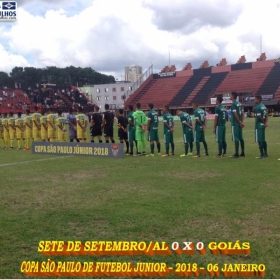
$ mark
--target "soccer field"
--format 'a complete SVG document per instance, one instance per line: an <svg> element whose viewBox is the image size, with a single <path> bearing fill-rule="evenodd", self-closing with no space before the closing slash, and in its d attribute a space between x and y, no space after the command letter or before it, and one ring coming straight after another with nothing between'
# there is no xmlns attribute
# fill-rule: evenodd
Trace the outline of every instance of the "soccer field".
<svg viewBox="0 0 280 280"><path fill-rule="evenodd" d="M279 118L270 118L267 130L268 158L261 160L254 159L259 155L258 145L254 141L254 119L245 119L244 137L246 157L237 159L223 158L213 158L217 153L217 146L213 132L213 121L209 121L206 133L210 156L196 159L190 157L180 158L179 155L183 153L182 130L179 122L175 123L175 156L166 158L158 157L127 157L119 159L33 155L30 151L0 150L0 193L1 201L0 222L1 251L0 258L0 278L19 278L28 277L20 272L21 263L26 260L43 261L48 258L38 252L38 243L42 240L51 240L144 241L166 241L169 245L177 240L181 245L183 241L203 242L207 245L209 242L248 241L252 247L250 256L238 255L212 255L208 249L205 255L196 254L192 256L173 254L169 256L89 256L51 257L55 261L76 261L165 262L174 268L176 263L195 263L205 267L209 263L246 263L264 264L266 268L265 278L280 278L279 254L280 227L279 214L280 191L279 184L280 178L279 169L280 163ZM229 122L227 128L228 155L234 154L234 145L231 140ZM164 152L162 125L160 125L162 152ZM210 275L200 276L209 279ZM201 144L202 155L204 150Z"/></svg>

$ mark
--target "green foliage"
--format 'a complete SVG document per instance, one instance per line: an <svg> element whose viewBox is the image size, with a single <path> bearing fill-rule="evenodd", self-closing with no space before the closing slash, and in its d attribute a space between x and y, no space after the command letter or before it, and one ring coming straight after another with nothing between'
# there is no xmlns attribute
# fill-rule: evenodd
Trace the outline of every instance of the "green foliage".
<svg viewBox="0 0 280 280"><path fill-rule="evenodd" d="M83 68L79 67L70 66L65 68L59 68L54 66L50 66L45 68L24 67L14 67L10 73L10 77L6 72L0 72L0 86L12 86L16 83L21 83L21 88L34 87L38 82L39 84L46 83L51 83L61 87L69 86L74 85L82 86L86 84L96 84L115 83L115 78L110 75L110 76L97 72L90 67Z"/></svg>

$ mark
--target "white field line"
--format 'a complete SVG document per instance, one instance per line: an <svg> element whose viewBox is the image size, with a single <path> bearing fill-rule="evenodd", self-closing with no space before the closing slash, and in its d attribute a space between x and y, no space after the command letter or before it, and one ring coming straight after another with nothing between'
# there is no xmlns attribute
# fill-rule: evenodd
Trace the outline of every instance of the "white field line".
<svg viewBox="0 0 280 280"><path fill-rule="evenodd" d="M72 157L70 156L56 156L58 157L43 159L41 159L29 161L18 162L3 164L0 165L0 167L11 166L13 165L26 164L30 163L43 161L54 160L68 157Z"/></svg>

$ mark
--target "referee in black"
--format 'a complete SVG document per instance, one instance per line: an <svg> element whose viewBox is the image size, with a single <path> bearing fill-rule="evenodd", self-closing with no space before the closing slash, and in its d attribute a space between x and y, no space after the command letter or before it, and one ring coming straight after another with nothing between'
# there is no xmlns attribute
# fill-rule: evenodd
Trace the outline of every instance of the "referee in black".
<svg viewBox="0 0 280 280"><path fill-rule="evenodd" d="M99 143L102 143L102 116L99 112L99 108L98 106L94 106L94 112L92 116L91 117L91 128L90 126L91 134L91 142L94 143L94 138L97 137L99 141Z"/></svg>
<svg viewBox="0 0 280 280"><path fill-rule="evenodd" d="M109 111L109 105L107 104L105 104L105 111L103 115L102 126L103 124L104 131L104 135L106 143L109 143L109 138L111 141L111 143L115 143L114 136L113 137L114 131L113 127L114 123L114 115L113 113Z"/></svg>

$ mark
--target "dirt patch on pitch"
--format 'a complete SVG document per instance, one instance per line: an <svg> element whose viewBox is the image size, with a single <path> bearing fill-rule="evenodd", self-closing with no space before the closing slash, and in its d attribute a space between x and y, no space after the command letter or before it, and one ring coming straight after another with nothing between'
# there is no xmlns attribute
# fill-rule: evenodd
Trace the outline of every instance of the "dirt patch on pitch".
<svg viewBox="0 0 280 280"><path fill-rule="evenodd" d="M42 175L38 176L26 177L21 176L15 177L14 176L13 181L17 181L40 182L46 182L57 183L63 181L63 182L72 183L77 183L77 181L81 182L79 181L86 179L106 178L107 177L107 173L102 170L92 170L88 171L80 171L76 173L72 173L68 172L50 175L51 174Z"/></svg>
<svg viewBox="0 0 280 280"><path fill-rule="evenodd" d="M179 179L196 180L201 179L199 180L207 179L211 178L220 177L223 175L214 171L200 171L198 172L194 172L190 173L184 172L174 172L170 173L166 172L160 172L159 175L161 177L169 177Z"/></svg>

